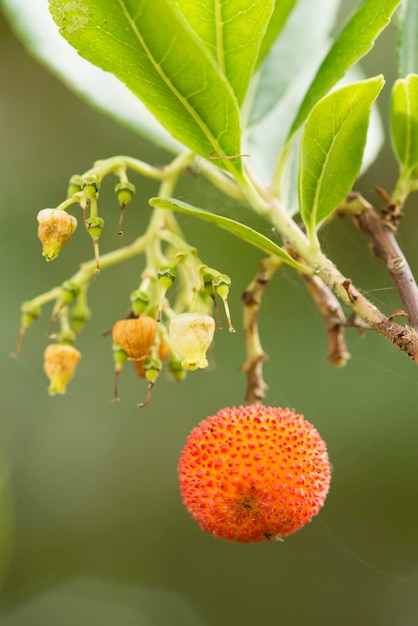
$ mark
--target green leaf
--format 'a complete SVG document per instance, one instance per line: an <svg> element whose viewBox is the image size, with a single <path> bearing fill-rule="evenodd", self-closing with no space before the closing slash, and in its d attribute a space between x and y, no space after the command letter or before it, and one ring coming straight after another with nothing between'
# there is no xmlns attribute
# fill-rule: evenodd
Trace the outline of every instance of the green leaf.
<svg viewBox="0 0 418 626"><path fill-rule="evenodd" d="M400 77L405 77L409 74L415 73L418 74L418 4L417 0L403 0L400 9L400 13L398 22L399 26L398 49L398 73Z"/></svg>
<svg viewBox="0 0 418 626"><path fill-rule="evenodd" d="M349 68L362 58L373 46L380 32L389 24L391 16L402 0L363 0L340 32L324 60L309 88L293 122L289 133L288 140L304 122L314 105L342 78Z"/></svg>
<svg viewBox="0 0 418 626"><path fill-rule="evenodd" d="M279 36L286 22L289 15L294 7L296 0L276 0L274 10L269 22L260 50L257 61L257 66L261 63L270 50L273 44Z"/></svg>
<svg viewBox="0 0 418 626"><path fill-rule="evenodd" d="M29 53L56 75L70 89L94 107L126 127L171 152L177 153L184 149L183 145L174 139L130 90L112 74L105 72L77 54L76 50L60 35L48 9L48 4L43 0L0 0L0 5L5 13L11 27L26 47Z"/></svg>
<svg viewBox="0 0 418 626"><path fill-rule="evenodd" d="M395 151L404 171L409 171L418 165L418 75L412 74L403 79L398 79L395 83L392 90L391 105L391 133Z"/></svg>
<svg viewBox="0 0 418 626"><path fill-rule="evenodd" d="M251 153L251 159L252 171L261 183L270 187L275 163L274 156L278 154L281 146L280 139L284 140L284 133L278 134L279 121L289 119L288 109L291 93L289 98L285 98L281 105L254 128L250 129L249 135L244 146L245 151ZM298 203L298 176L300 157L300 141L301 133L299 132L292 143L290 152L286 161L286 168L281 180L280 197L281 206L290 216L299 212ZM384 141L384 135L383 124L376 106L372 110L360 175L364 174L377 157ZM358 82L366 78L358 65L349 70L343 84L349 84L353 82Z"/></svg>
<svg viewBox="0 0 418 626"><path fill-rule="evenodd" d="M299 178L299 202L301 214L312 239L323 221L327 219L340 204L352 187L360 170L366 140L369 121L372 106L384 84L383 76L378 76L368 80L354 83L333 92L319 101L308 116L301 143Z"/></svg>
<svg viewBox="0 0 418 626"><path fill-rule="evenodd" d="M324 0L298 0L279 38L277 38L255 77L255 85L253 101L245 105L250 109L248 126L253 126L259 122L271 111L278 108L283 101L286 108L281 108L278 118L281 123L276 125L285 139L291 124L305 94L330 46L330 35L342 0L327 0L327 8L324 12ZM279 1L275 8L282 5Z"/></svg>
<svg viewBox="0 0 418 626"><path fill-rule="evenodd" d="M72 2L65 0L50 0L50 10L63 36L75 47L79 54L101 68L114 74L138 97L175 138L197 153L206 158L214 151L220 156L231 157L240 153L240 129L239 112L235 97L228 83L220 73L213 59L169 0L109 0L105 3L101 0L79 0ZM241 160L236 158L216 161L218 165L240 176L242 168Z"/></svg>
<svg viewBox="0 0 418 626"><path fill-rule="evenodd" d="M266 253L280 257L283 261L302 272L311 274L313 272L307 267L297 262L283 249L265 236L246 225L226 217L211 213L175 199L168 199L156 197L149 200L149 204L153 207L176 211L190 215L211 223L223 229L228 231Z"/></svg>
<svg viewBox="0 0 418 626"><path fill-rule="evenodd" d="M298 0L286 23L280 36L274 43L269 53L261 65L252 85L245 106L248 116L248 126L245 130L245 142L242 150L251 154L251 170L262 183L270 187L277 157L282 148L295 115L305 94L330 46L330 34L340 8L341 0L326 0L327 6L324 12L324 0ZM295 160L294 176L289 177L289 171L286 171L280 195L280 201L287 211L294 213L298 212L297 193L297 176L299 157L299 146L294 144L291 160ZM252 94L254 99L249 102Z"/></svg>
<svg viewBox="0 0 418 626"><path fill-rule="evenodd" d="M228 0L176 0L175 4L179 7L188 23L209 51L222 73L228 80L237 98L239 105L243 102L259 53L262 42L274 8L275 0L236 0L232 2Z"/></svg>

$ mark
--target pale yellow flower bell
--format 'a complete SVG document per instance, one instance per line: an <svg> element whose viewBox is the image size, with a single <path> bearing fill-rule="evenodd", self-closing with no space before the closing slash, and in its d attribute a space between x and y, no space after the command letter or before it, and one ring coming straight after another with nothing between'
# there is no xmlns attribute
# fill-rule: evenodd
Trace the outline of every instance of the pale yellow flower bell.
<svg viewBox="0 0 418 626"><path fill-rule="evenodd" d="M175 316L170 320L169 332L171 347L182 359L182 367L189 370L194 370L198 368L205 368L209 365L205 354L213 339L215 328L215 321L211 316L200 313L185 313Z"/></svg>
<svg viewBox="0 0 418 626"><path fill-rule="evenodd" d="M64 244L68 242L77 227L77 221L75 217L60 209L47 208L40 211L37 216L38 224L38 236L43 246L43 250L42 254L48 262L56 258Z"/></svg>
<svg viewBox="0 0 418 626"><path fill-rule="evenodd" d="M50 395L61 394L65 394L67 384L73 377L78 364L81 358L81 354L76 348L71 345L61 344L50 344L46 349L44 353L44 370L50 381L48 391Z"/></svg>

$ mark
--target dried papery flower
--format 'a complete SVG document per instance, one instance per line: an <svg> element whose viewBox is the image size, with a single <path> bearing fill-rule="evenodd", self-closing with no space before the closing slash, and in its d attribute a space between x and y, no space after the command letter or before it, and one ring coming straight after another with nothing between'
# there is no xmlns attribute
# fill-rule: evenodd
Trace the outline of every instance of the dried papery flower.
<svg viewBox="0 0 418 626"><path fill-rule="evenodd" d="M325 501L329 489L331 473L326 446L316 429L301 416L288 409L252 405L224 409L202 421L190 434L179 461L179 482L184 504L192 516L204 530L211 532L216 537L245 543L284 538L298 530L319 512Z"/></svg>
<svg viewBox="0 0 418 626"><path fill-rule="evenodd" d="M161 340L157 350L158 355L158 359L162 362L168 357L169 353L169 348L167 344L164 340ZM144 367L144 359L139 361L133 361L137 374L139 378L146 378Z"/></svg>
<svg viewBox="0 0 418 626"><path fill-rule="evenodd" d="M112 330L112 335L113 341L119 345L127 354L129 359L135 361L143 361L150 351L155 339L157 324L153 318L146 316L142 316L137 318L121 320L115 323Z"/></svg>
<svg viewBox="0 0 418 626"><path fill-rule="evenodd" d="M215 328L215 321L211 316L199 313L184 313L175 316L171 319L169 329L170 342L173 350L183 359L182 365L185 369L192 370L199 368L204 368L208 366L208 362L206 356L206 352L210 345L213 339Z"/></svg>
<svg viewBox="0 0 418 626"><path fill-rule="evenodd" d="M38 236L43 246L43 250L42 254L48 262L57 257L61 249L69 240L76 229L77 225L77 221L75 217L60 209L47 208L40 211L37 216L38 224Z"/></svg>
<svg viewBox="0 0 418 626"><path fill-rule="evenodd" d="M50 381L48 391L50 395L61 394L65 394L67 384L73 377L78 364L81 358L81 354L74 346L66 344L51 344L45 349L44 356L44 370Z"/></svg>

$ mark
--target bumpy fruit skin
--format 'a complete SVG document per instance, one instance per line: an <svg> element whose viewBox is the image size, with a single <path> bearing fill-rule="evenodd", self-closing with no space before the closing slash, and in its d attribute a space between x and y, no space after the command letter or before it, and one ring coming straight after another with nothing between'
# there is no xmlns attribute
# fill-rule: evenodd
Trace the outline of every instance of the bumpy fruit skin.
<svg viewBox="0 0 418 626"><path fill-rule="evenodd" d="M331 473L326 446L316 429L301 416L288 409L252 405L221 409L216 415L203 420L190 434L179 461L179 482L184 505L203 530L211 532L215 537L245 543L284 538L298 530L318 513L324 503L329 490Z"/></svg>

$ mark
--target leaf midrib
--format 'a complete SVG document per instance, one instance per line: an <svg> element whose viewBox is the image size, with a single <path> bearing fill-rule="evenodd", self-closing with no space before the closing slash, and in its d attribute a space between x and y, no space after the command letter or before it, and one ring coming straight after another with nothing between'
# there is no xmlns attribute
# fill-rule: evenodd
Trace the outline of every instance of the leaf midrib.
<svg viewBox="0 0 418 626"><path fill-rule="evenodd" d="M405 91L406 111L407 115L406 116L406 136L405 157L405 161L410 168L411 146L411 111L410 102L411 96L408 81L405 81Z"/></svg>
<svg viewBox="0 0 418 626"><path fill-rule="evenodd" d="M318 215L319 197L321 191L322 185L329 160L335 144L338 138L349 119L356 109L357 109L360 104L356 103L345 118L339 129L335 135L333 135L333 139L327 152L326 155L323 167L321 169L321 173L319 178L316 192L314 198L314 210L312 211L313 223L318 225L317 218Z"/></svg>
<svg viewBox="0 0 418 626"><path fill-rule="evenodd" d="M158 62L154 58L140 33L137 28L135 22L129 13L124 0L118 0L118 1L131 29L137 38L140 44L146 53L153 66L164 82L183 105L187 111L201 129L203 133L216 152L223 155L223 151L218 139L214 137L207 126L202 119L196 112L185 97L180 93L167 76ZM225 163L230 172L234 174L236 173L236 169L228 158Z"/></svg>
<svg viewBox="0 0 418 626"><path fill-rule="evenodd" d="M226 76L225 57L224 43L223 36L223 27L222 4L222 0L214 0L215 8L215 23L216 51L217 61L220 69L224 76Z"/></svg>

